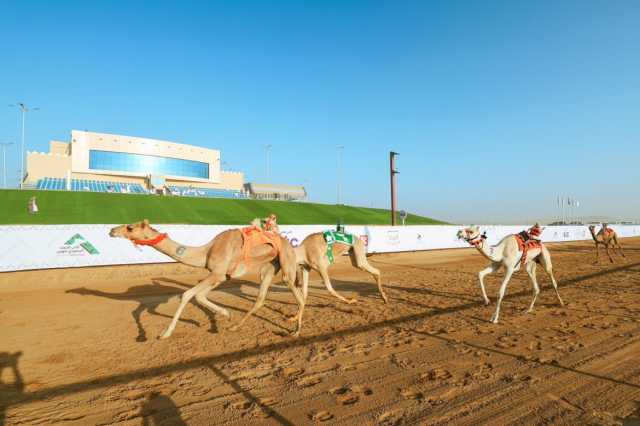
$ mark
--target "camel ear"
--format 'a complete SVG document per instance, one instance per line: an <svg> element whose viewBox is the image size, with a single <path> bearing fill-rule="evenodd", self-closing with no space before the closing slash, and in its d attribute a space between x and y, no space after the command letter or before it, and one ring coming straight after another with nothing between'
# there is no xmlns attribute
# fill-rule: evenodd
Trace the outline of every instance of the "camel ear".
<svg viewBox="0 0 640 426"><path fill-rule="evenodd" d="M149 222L148 219L145 218L142 223L142 227L143 229L149 226Z"/></svg>

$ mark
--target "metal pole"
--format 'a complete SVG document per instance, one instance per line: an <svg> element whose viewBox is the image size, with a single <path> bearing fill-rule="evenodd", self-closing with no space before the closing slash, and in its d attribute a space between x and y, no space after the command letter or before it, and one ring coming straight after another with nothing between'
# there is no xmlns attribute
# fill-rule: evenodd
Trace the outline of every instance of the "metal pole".
<svg viewBox="0 0 640 426"><path fill-rule="evenodd" d="M25 126L26 112L26 108L24 104L20 103L19 105L22 111L22 123L21 146L21 174L20 178L19 187L22 188L24 176L24 166L25 166L24 162L25 140Z"/></svg>
<svg viewBox="0 0 640 426"><path fill-rule="evenodd" d="M337 169L336 173L337 191L337 203L339 206L340 202L341 179L341 155L344 148L344 146L337 146Z"/></svg>
<svg viewBox="0 0 640 426"><path fill-rule="evenodd" d="M391 151L390 154L390 172L391 206L391 225L394 226L396 225L396 210L397 206L396 193L396 176L399 172L395 168L395 156L399 155L398 153Z"/></svg>
<svg viewBox="0 0 640 426"><path fill-rule="evenodd" d="M7 188L6 173L6 147L7 147L13 144L14 143L0 143L1 148L2 146L2 150L3 176L3 188L5 189Z"/></svg>

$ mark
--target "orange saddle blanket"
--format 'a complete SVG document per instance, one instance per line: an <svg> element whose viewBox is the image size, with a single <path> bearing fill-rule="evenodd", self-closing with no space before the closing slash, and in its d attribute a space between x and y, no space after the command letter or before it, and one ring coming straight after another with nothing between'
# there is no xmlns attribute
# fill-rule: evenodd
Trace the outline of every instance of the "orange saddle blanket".
<svg viewBox="0 0 640 426"><path fill-rule="evenodd" d="M252 249L263 244L268 244L272 246L274 250L274 255L276 255L280 252L281 246L281 241L279 235L275 233L263 230L257 227L252 226L241 229L241 231L243 238L243 257L245 262L249 263Z"/></svg>
<svg viewBox="0 0 640 426"><path fill-rule="evenodd" d="M530 239L526 241L524 239L521 235L515 233L516 241L517 241L519 250L523 252L521 259L521 266L524 266L527 258L527 254L528 250L532 249L541 248L542 246L542 242L538 240L534 239Z"/></svg>

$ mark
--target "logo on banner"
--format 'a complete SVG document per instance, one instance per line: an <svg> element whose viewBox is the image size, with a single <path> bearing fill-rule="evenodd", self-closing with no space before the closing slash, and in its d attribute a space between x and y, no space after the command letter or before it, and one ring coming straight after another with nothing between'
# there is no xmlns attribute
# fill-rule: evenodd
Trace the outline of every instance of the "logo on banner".
<svg viewBox="0 0 640 426"><path fill-rule="evenodd" d="M369 239L368 235L360 235L359 238L363 243L366 248L368 245Z"/></svg>
<svg viewBox="0 0 640 426"><path fill-rule="evenodd" d="M399 231L395 230L390 230L388 231L387 232L387 242L391 245L398 245L400 244L400 240Z"/></svg>
<svg viewBox="0 0 640 426"><path fill-rule="evenodd" d="M68 240L57 250L56 254L60 255L75 256L96 255L100 254L98 250L94 247L92 243L87 240L80 234L77 233Z"/></svg>
<svg viewBox="0 0 640 426"><path fill-rule="evenodd" d="M297 247L300 243L299 239L298 238L294 236L292 231L281 231L280 233L284 238L288 240L293 247Z"/></svg>

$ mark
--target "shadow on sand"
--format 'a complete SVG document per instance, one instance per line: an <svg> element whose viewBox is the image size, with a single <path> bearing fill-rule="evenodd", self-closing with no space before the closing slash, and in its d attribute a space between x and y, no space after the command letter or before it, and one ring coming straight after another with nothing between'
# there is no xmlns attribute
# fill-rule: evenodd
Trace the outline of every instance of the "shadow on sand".
<svg viewBox="0 0 640 426"><path fill-rule="evenodd" d="M187 423L183 420L179 409L173 400L169 397L158 392L149 392L146 396L140 411L140 415L143 420L143 426L173 425L178 426L186 426Z"/></svg>
<svg viewBox="0 0 640 426"><path fill-rule="evenodd" d="M138 335L135 341L142 342L147 341L146 333L141 322L141 317L142 313L147 312L150 314L171 319L171 316L161 313L157 311L158 306L167 302L171 298L182 294L181 289L170 286L155 284L134 286L121 293L114 293L82 287L69 290L66 292L80 295L102 297L114 300L133 302L137 302L138 306L131 312L138 329ZM193 302L192 303L196 306L209 318L211 326L209 332L214 333L218 333L217 323L215 317L212 313ZM194 320L184 319L180 319L180 321L198 326L200 324Z"/></svg>
<svg viewBox="0 0 640 426"><path fill-rule="evenodd" d="M4 426L6 419L6 409L15 401L19 400L24 390L24 382L18 366L18 360L22 355L22 351L12 353L6 352L0 352L0 426ZM14 383L4 383L2 379L5 369L10 370L10 375L13 375Z"/></svg>

